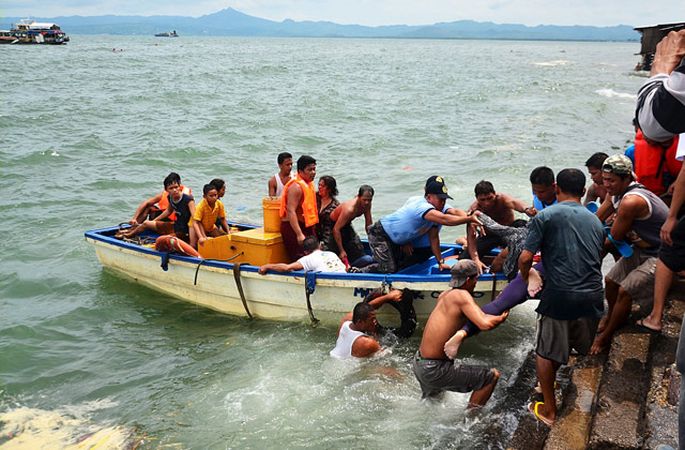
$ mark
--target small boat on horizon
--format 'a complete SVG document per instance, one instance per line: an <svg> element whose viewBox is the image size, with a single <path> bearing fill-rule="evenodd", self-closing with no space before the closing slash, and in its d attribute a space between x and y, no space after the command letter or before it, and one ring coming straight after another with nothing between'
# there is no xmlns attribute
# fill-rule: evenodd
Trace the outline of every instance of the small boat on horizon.
<svg viewBox="0 0 685 450"><path fill-rule="evenodd" d="M168 32L157 33L156 32L155 37L178 37L176 30L172 30L174 31Z"/></svg>

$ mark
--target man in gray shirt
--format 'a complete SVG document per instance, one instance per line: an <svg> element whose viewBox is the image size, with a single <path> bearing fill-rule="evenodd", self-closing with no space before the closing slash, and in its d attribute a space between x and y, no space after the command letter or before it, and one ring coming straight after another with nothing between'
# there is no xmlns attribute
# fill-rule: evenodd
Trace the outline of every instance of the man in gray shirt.
<svg viewBox="0 0 685 450"><path fill-rule="evenodd" d="M528 226L529 232L519 260L519 267L522 276L529 286L529 293L534 294L540 289L540 278L532 276L531 268L534 254L540 249L542 256L542 262L546 275L540 303L537 309L538 315L536 338L536 366L544 401L529 404L529 409L537 419L550 426L554 423L557 414L554 390L554 380L559 366L567 363L571 348L585 355L590 349L603 308L603 295L601 261L604 239L603 228L599 219L580 203L585 190L585 175L577 169L565 169L558 173L556 180L556 190L558 203L538 213Z"/></svg>

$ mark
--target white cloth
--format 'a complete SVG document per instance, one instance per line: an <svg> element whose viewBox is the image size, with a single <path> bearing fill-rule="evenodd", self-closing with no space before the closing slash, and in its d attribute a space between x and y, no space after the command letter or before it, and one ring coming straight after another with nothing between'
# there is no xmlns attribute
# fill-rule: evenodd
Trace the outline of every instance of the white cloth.
<svg viewBox="0 0 685 450"><path fill-rule="evenodd" d="M279 173L276 173L275 176L276 183L277 187L276 192L276 197L280 197L283 191L284 187L284 185L280 177Z"/></svg>
<svg viewBox="0 0 685 450"><path fill-rule="evenodd" d="M677 147L675 159L680 161L684 161L685 163L685 133L681 133L679 139L678 147Z"/></svg>
<svg viewBox="0 0 685 450"><path fill-rule="evenodd" d="M318 249L308 255L302 257L298 260L302 265L304 271L319 272L338 272L345 273L346 271L345 265L335 253L327 251L322 251Z"/></svg>
<svg viewBox="0 0 685 450"><path fill-rule="evenodd" d="M357 338L365 335L365 333L351 329L350 326L353 321L345 321L342 325L340 329L335 348L330 351L330 356L342 359L344 359L352 357L352 347Z"/></svg>

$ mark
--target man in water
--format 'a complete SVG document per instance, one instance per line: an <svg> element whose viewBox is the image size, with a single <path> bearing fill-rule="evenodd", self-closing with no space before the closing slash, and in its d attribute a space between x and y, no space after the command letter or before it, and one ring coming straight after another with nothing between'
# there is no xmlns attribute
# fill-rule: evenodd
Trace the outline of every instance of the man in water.
<svg viewBox="0 0 685 450"><path fill-rule="evenodd" d="M469 223L481 224L474 215L454 215L444 212L446 199L450 197L442 177L435 176L428 179L424 188L425 196L412 197L398 210L391 214L382 218L370 227L368 231L368 240L374 257L375 263L363 268L364 272L378 271L382 273L395 273L400 269L402 254L410 255L413 248L412 242L423 235L428 234L432 253L438 262L440 269L449 269L441 255L439 233L439 226L443 225L454 226Z"/></svg>
<svg viewBox="0 0 685 450"><path fill-rule="evenodd" d="M354 310L343 317L339 330L335 348L329 352L331 356L342 359L353 357L363 358L373 356L381 349L381 345L377 338L379 333L379 327L376 317L376 310L388 302L400 302L402 298L402 291L393 289L389 293L375 298L369 302L363 301L355 305Z"/></svg>
<svg viewBox="0 0 685 450"><path fill-rule="evenodd" d="M294 261L304 255L303 242L306 236L316 236L315 225L319 222L315 188L313 181L316 175L316 160L310 156L304 155L297 160L297 176L286 184L282 193L279 214L281 218L281 233L284 245L291 261Z"/></svg>
<svg viewBox="0 0 685 450"><path fill-rule="evenodd" d="M486 330L494 328L506 319L508 312L495 316L484 314L472 297L478 276L478 268L472 260L464 260L456 263L451 270L450 289L441 293L425 327L420 347L412 361L412 368L421 387L423 398L436 398L444 391L465 392L473 392L468 403L469 408L483 406L489 399L501 375L497 369L491 368L458 364L447 357L444 350L446 343L469 319L481 329Z"/></svg>
<svg viewBox="0 0 685 450"><path fill-rule="evenodd" d="M487 215L500 225L511 226L515 220L514 211L523 213L531 210L522 201L503 193L497 193L492 183L482 179L474 188L476 200L469 208L470 212L479 211ZM477 236L475 227L469 226L467 230L468 256L479 266L479 270L481 274L486 266L481 260L479 256L488 254L494 248L507 245L497 234L488 234ZM500 268L507 252L502 252L497 259L497 263L493 262L496 267Z"/></svg>
<svg viewBox="0 0 685 450"><path fill-rule="evenodd" d="M519 261L519 267L523 280L529 284L529 293L535 293L541 289L541 278L530 276L535 253L541 250L545 276L545 285L541 293L541 300L537 309L538 314L536 340L536 368L544 400L528 406L537 419L550 426L554 423L556 416L554 382L557 370L562 364L566 364L572 347L582 354L586 354L590 348L603 307L603 295L601 265L604 240L603 227L598 218L580 203L585 190L585 175L578 169L564 169L557 175L556 194L559 203L538 213L528 227L528 234Z"/></svg>

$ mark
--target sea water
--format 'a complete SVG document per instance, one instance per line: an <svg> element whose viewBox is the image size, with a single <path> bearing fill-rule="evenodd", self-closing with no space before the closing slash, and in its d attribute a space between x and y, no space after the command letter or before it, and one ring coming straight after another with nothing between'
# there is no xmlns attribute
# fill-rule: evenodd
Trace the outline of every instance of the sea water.
<svg viewBox="0 0 685 450"><path fill-rule="evenodd" d="M229 219L259 224L268 178L276 172L276 155L282 151L315 156L318 174L336 177L341 199L351 198L362 183L376 188L372 214L377 219L399 207L410 196L419 194L427 176L443 175L456 207L467 208L473 200L473 186L483 178L492 181L497 189L530 202L529 172L538 165L581 168L592 152L620 153L631 138L635 94L643 79L632 72L639 43L607 43L429 40L177 38L74 36L67 46L1 46L2 80L0 87L0 210L4 227L0 241L0 427L0 447L48 445L57 449L83 440L117 447L127 439L146 448L427 448L502 446L516 425L516 413L507 411L505 390L533 343L535 301L519 306L501 328L469 339L461 350L465 362L497 367L504 375L488 407L476 416L465 415L466 395L449 393L440 404L423 403L409 364L421 335L393 346L391 355L366 361L338 361L328 357L337 330L290 323L250 321L204 310L122 280L103 270L82 232L127 221L140 201L161 191L163 177L175 170L197 194L212 177L227 180L226 206ZM449 241L464 233L463 227L444 228L441 239ZM487 431L496 425L503 431L494 436Z"/></svg>

